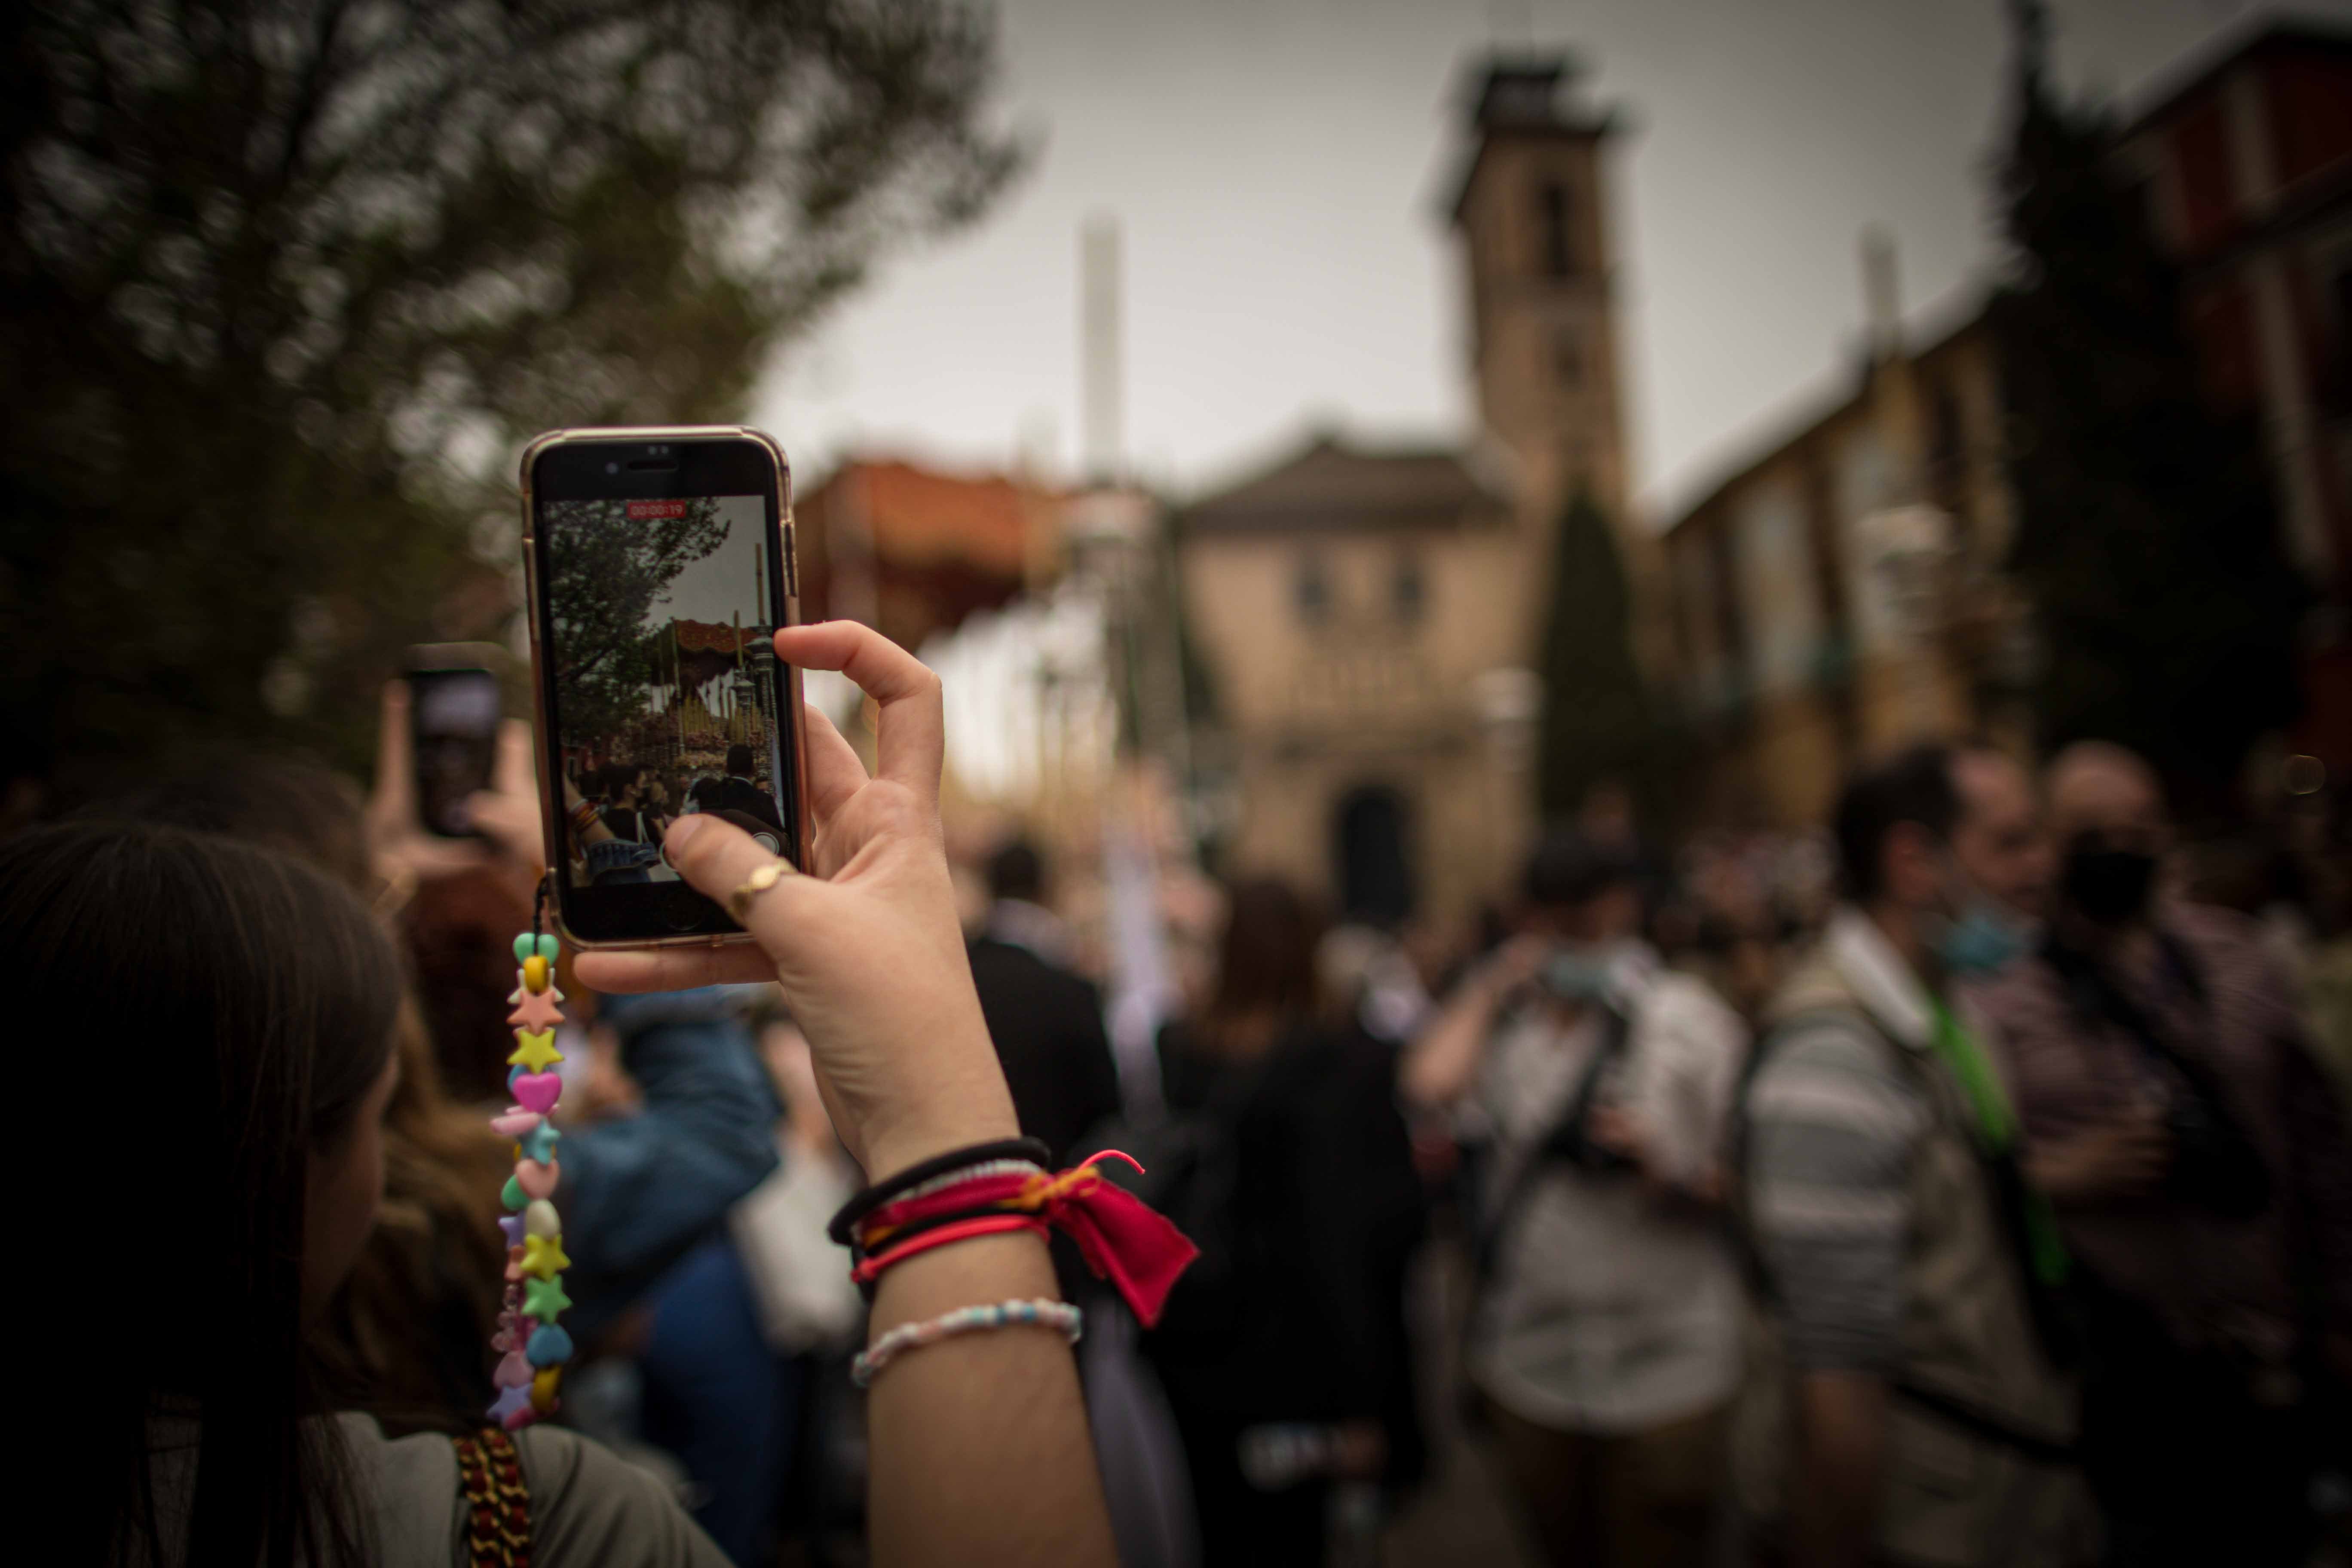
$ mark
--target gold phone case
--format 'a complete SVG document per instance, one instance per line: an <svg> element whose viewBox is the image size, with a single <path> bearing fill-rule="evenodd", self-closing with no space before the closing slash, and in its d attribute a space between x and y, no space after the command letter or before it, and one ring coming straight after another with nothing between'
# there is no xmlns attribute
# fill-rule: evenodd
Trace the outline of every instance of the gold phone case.
<svg viewBox="0 0 2352 1568"><path fill-rule="evenodd" d="M541 807L545 862L553 868L562 847L558 786L547 774L549 719L543 663L541 611L536 580L532 473L536 458L552 447L577 442L740 439L755 443L770 455L776 471L783 594L777 626L799 625L797 563L789 461L780 443L764 432L740 426L573 427L542 433L526 446L519 461L522 515L521 551L525 576L534 728L533 754ZM583 938L566 921L561 878L553 878L552 915L562 941L579 950L626 950L750 943L753 939L744 931L609 940ZM795 810L795 845L803 859L814 835L808 804L805 711L800 667L787 664Z"/></svg>

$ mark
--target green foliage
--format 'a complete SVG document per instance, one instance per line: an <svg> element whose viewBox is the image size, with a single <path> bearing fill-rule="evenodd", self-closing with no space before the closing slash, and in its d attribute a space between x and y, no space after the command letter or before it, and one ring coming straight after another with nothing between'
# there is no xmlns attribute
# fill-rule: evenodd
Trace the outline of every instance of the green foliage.
<svg viewBox="0 0 2352 1568"><path fill-rule="evenodd" d="M2186 333L2179 276L2154 242L2143 205L2115 178L2112 132L2103 115L2054 102L2043 73L2041 7L2022 3L2019 116L2000 181L2016 277L1990 306L2011 427L2009 463L2019 514L2011 565L2032 602L2044 655L2034 699L2042 743L2105 737L2145 752L2191 801L2210 805L2223 800L2251 742L2300 710L2295 635L2306 592L2281 552L2278 520L2252 419L2218 416L2201 395L2198 363Z"/></svg>
<svg viewBox="0 0 2352 1568"><path fill-rule="evenodd" d="M51 0L8 9L0 90L0 612L10 629L0 668L0 777L43 773L92 754L131 760L187 738L273 737L363 756L374 687L410 639L493 634L509 615L514 527L508 456L530 431L563 425L733 418L774 352L896 245L971 220L1016 171L1021 150L979 122L995 65L990 19L948 0Z"/></svg>
<svg viewBox="0 0 2352 1568"><path fill-rule="evenodd" d="M667 626L653 624L652 610L686 564L707 557L725 543L728 532L712 498L688 501L683 516L646 521L629 521L625 500L547 502L549 596L556 662L553 672L566 742L613 736L645 715L646 686L668 679L663 661Z"/></svg>
<svg viewBox="0 0 2352 1568"><path fill-rule="evenodd" d="M1650 700L1634 658L1631 638L1631 593L1610 521L1590 493L1580 489L1568 504L1556 531L1552 586L1544 626L1540 669L1545 684L1538 761L1538 803L1544 818L1555 821L1573 815L1592 785L1607 778L1627 782L1643 795L1653 794L1660 736Z"/></svg>

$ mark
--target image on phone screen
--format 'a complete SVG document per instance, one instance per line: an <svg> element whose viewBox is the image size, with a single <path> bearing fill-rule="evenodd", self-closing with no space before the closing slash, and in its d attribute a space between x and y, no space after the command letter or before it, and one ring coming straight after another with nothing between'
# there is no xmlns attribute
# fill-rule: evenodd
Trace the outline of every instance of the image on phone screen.
<svg viewBox="0 0 2352 1568"><path fill-rule="evenodd" d="M658 849L668 823L684 813L712 812L761 838L776 853L791 854L786 739L778 721L784 689L771 642L777 617L766 497L754 494L664 499L541 500L537 510L546 577L545 663L554 765L562 778L560 872L568 889L614 889L679 880ZM596 897L589 901L619 914L635 900Z"/></svg>
<svg viewBox="0 0 2352 1568"><path fill-rule="evenodd" d="M415 791L420 819L427 831L442 837L461 837L473 835L468 802L471 795L490 786L503 705L498 677L487 669L415 670L409 673Z"/></svg>

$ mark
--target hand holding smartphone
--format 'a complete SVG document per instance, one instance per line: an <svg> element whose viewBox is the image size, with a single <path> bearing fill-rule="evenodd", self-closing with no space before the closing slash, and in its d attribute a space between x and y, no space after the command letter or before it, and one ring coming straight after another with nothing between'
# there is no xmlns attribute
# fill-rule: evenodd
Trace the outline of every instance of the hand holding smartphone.
<svg viewBox="0 0 2352 1568"><path fill-rule="evenodd" d="M705 811L755 824L796 867L807 843L804 731L799 671L775 658L773 633L797 621L787 460L772 437L737 426L567 430L539 437L523 454L524 548L537 721L536 752L558 926L582 948L748 941L725 910L682 880L660 855L661 827L677 816Z"/></svg>

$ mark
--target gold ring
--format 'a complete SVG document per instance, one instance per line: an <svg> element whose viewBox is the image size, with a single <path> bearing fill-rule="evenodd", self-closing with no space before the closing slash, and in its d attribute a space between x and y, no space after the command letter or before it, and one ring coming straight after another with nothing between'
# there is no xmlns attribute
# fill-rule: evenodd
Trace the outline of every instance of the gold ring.
<svg viewBox="0 0 2352 1568"><path fill-rule="evenodd" d="M793 874L794 869L786 860L776 858L756 868L728 898L729 910L738 923L747 925L751 907L759 896L772 888L785 877Z"/></svg>

